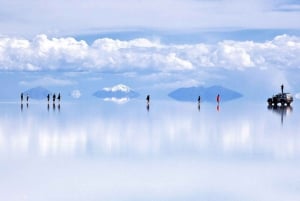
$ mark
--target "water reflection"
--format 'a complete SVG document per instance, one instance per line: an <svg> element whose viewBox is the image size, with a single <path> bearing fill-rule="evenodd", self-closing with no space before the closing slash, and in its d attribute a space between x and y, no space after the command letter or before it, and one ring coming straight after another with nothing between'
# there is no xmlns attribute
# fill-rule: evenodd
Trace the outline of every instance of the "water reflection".
<svg viewBox="0 0 300 201"><path fill-rule="evenodd" d="M98 154L103 155L125 154L134 155L163 155L171 153L176 154L206 154L215 156L227 154L241 154L250 155L259 153L263 155L272 155L269 157L296 157L300 155L300 136L294 133L300 133L300 128L296 125L284 129L271 121L263 111L257 115L252 109L242 112L238 109L227 109L225 104L222 113L215 116L214 109L210 110L208 105L204 105L200 114L194 113L193 104L191 106L182 104L168 107L164 105L155 107L151 114L145 116L140 114L138 105L132 104L117 109L113 107L107 109L107 105L100 107L108 110L93 111L98 107L93 105L85 111L75 105L69 110L64 109L64 113L53 113L45 116L37 112L29 113L18 120L15 115L0 115L0 154L15 153L29 154L36 153L41 156L56 155ZM293 109L291 108L280 108L269 108L283 117Z"/></svg>
<svg viewBox="0 0 300 201"><path fill-rule="evenodd" d="M284 119L286 116L287 115L291 114L293 110L293 107L292 106L280 105L282 106L272 105L268 105L268 110L269 110L281 116L281 125L282 123L283 125Z"/></svg>

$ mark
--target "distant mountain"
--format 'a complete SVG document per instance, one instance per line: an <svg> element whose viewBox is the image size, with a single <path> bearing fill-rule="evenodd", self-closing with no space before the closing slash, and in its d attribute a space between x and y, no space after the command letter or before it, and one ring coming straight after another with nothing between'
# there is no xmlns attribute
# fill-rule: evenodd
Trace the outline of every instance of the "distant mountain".
<svg viewBox="0 0 300 201"><path fill-rule="evenodd" d="M242 97L242 94L239 93L230 89L225 88L221 86L213 85L215 86L207 87L198 87L180 88L168 94L169 96L170 97L176 100L181 101L187 101L196 102L198 98L198 96L201 96L201 101L214 102L216 101L216 98L219 93L221 102L224 101L228 101Z"/></svg>
<svg viewBox="0 0 300 201"><path fill-rule="evenodd" d="M117 99L128 98L135 98L139 96L140 95L129 87L125 85L121 84L118 85L114 86L110 88L108 87L101 89L103 90L96 91L93 95L99 98L105 99L109 99L113 98Z"/></svg>
<svg viewBox="0 0 300 201"><path fill-rule="evenodd" d="M35 99L39 100L44 99L46 98L48 94L51 94L51 90L50 92L49 90L42 87L35 87L23 92L24 96L25 99L27 95L28 94L30 98L31 99Z"/></svg>

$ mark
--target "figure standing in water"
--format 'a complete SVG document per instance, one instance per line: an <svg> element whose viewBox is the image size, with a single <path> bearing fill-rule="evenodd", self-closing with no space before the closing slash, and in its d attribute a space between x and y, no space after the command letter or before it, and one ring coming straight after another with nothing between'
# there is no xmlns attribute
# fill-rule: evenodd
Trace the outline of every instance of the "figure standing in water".
<svg viewBox="0 0 300 201"><path fill-rule="evenodd" d="M220 103L220 95L218 94L216 99L218 104Z"/></svg>
<svg viewBox="0 0 300 201"><path fill-rule="evenodd" d="M57 98L60 105L61 96L60 93L59 93Z"/></svg>
<svg viewBox="0 0 300 201"><path fill-rule="evenodd" d="M282 84L281 87L281 91L283 95L283 93L284 85Z"/></svg>
<svg viewBox="0 0 300 201"><path fill-rule="evenodd" d="M29 95L27 94L26 98L27 104L26 105L28 109L29 106Z"/></svg>
<svg viewBox="0 0 300 201"><path fill-rule="evenodd" d="M56 96L54 92L53 97L53 106L55 103Z"/></svg>
<svg viewBox="0 0 300 201"><path fill-rule="evenodd" d="M198 109L200 112L200 106L201 98L202 97L198 96Z"/></svg>
<svg viewBox="0 0 300 201"><path fill-rule="evenodd" d="M21 93L21 105L23 102L23 93Z"/></svg>
<svg viewBox="0 0 300 201"><path fill-rule="evenodd" d="M50 94L47 95L48 104L49 104L50 98Z"/></svg>
<svg viewBox="0 0 300 201"><path fill-rule="evenodd" d="M217 101L217 110L219 113L220 109L220 104L219 106L220 102L220 95L218 94L216 99Z"/></svg>
<svg viewBox="0 0 300 201"><path fill-rule="evenodd" d="M148 112L150 108L150 95L147 95L146 99L147 103L147 106L146 107Z"/></svg>

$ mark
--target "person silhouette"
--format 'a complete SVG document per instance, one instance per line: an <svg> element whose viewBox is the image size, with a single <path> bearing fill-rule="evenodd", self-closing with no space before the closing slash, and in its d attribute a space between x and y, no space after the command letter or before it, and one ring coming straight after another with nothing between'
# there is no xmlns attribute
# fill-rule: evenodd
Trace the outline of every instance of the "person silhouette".
<svg viewBox="0 0 300 201"><path fill-rule="evenodd" d="M283 93L284 85L282 84L281 87L281 91L283 95Z"/></svg>
<svg viewBox="0 0 300 201"><path fill-rule="evenodd" d="M26 99L28 105L29 99L29 95L27 94Z"/></svg>
<svg viewBox="0 0 300 201"><path fill-rule="evenodd" d="M48 104L50 100L50 94L48 94L47 96Z"/></svg>
<svg viewBox="0 0 300 201"><path fill-rule="evenodd" d="M198 96L198 103L199 105L201 101L201 97L199 96Z"/></svg>
<svg viewBox="0 0 300 201"><path fill-rule="evenodd" d="M54 92L53 97L53 104L55 104L55 102L56 96Z"/></svg>
<svg viewBox="0 0 300 201"><path fill-rule="evenodd" d="M23 93L21 93L21 103L23 103Z"/></svg>
<svg viewBox="0 0 300 201"><path fill-rule="evenodd" d="M220 103L220 95L218 94L216 99L218 104Z"/></svg>
<svg viewBox="0 0 300 201"><path fill-rule="evenodd" d="M216 99L217 101L217 110L219 113L220 109L220 95L218 94Z"/></svg>
<svg viewBox="0 0 300 201"><path fill-rule="evenodd" d="M57 98L60 104L61 97L60 93L59 93Z"/></svg>
<svg viewBox="0 0 300 201"><path fill-rule="evenodd" d="M147 105L151 104L150 103L150 95L147 95L146 99L147 101Z"/></svg>

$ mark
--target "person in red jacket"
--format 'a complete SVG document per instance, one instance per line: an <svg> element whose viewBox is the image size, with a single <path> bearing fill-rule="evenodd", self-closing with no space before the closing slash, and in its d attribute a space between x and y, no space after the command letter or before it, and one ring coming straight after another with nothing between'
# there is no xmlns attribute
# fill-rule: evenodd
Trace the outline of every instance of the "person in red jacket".
<svg viewBox="0 0 300 201"><path fill-rule="evenodd" d="M218 93L216 100L217 98L217 102L219 105L220 101L220 95Z"/></svg>

